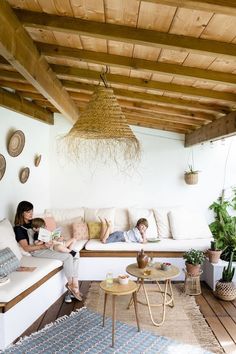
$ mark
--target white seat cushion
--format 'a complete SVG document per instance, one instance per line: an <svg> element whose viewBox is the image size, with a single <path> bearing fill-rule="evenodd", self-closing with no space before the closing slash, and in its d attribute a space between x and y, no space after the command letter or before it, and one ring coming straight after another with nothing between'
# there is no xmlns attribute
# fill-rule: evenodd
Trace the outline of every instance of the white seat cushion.
<svg viewBox="0 0 236 354"><path fill-rule="evenodd" d="M136 243L132 243L120 242L104 244L100 241L96 239L90 240L86 243L85 248L86 250L95 251L138 251L144 248L144 251L177 252L185 252L191 248L195 248L203 251L207 250L210 246L210 241L214 239L205 238L207 239L183 240L163 239L158 242L150 242L144 244Z"/></svg>
<svg viewBox="0 0 236 354"><path fill-rule="evenodd" d="M131 208L133 209L128 209L128 211L130 227L131 228L135 227L138 220L138 219L142 218L146 218L148 221L149 227L148 227L146 232L147 238L156 238L158 235L157 227L154 215L152 210L151 209L141 208Z"/></svg>
<svg viewBox="0 0 236 354"><path fill-rule="evenodd" d="M40 258L23 256L20 263L21 266L25 266L36 267L35 271L29 272L22 272L14 271L9 275L10 281L9 283L0 286L0 302L7 302L13 299L27 289L33 285L53 270L62 265L61 261L53 259Z"/></svg>
<svg viewBox="0 0 236 354"><path fill-rule="evenodd" d="M4 219L0 221L0 249L5 249L3 248L9 247L13 252L20 261L22 257L20 250L20 249L17 242L15 238L15 234L13 228L11 224L8 219Z"/></svg>
<svg viewBox="0 0 236 354"><path fill-rule="evenodd" d="M205 238L211 238L212 236L211 232L204 217L201 213L194 211L188 210L184 208L179 208L169 212L168 215L171 229L172 237L176 240L198 239Z"/></svg>

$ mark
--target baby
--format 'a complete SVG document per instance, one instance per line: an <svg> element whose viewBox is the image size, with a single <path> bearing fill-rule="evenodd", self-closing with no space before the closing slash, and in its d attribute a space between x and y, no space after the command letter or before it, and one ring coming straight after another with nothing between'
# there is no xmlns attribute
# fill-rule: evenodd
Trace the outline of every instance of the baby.
<svg viewBox="0 0 236 354"><path fill-rule="evenodd" d="M54 238L51 242L52 246L51 247L52 250L59 252L66 253L70 253L73 257L76 256L77 252L73 250L73 247L77 239L73 238L72 238L68 240L64 240L63 236L59 236L61 237ZM34 244L37 245L43 244L44 242L40 240L38 240L39 228L45 228L45 223L43 219L41 218L35 218L31 220L32 229L34 232Z"/></svg>

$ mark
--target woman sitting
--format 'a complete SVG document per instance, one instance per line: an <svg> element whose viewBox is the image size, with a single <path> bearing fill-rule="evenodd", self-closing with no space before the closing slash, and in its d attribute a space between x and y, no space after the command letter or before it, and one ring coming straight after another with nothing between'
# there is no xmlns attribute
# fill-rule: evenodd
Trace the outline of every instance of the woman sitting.
<svg viewBox="0 0 236 354"><path fill-rule="evenodd" d="M29 242L28 230L33 228L31 222L33 214L33 204L27 201L21 201L18 206L15 217L15 224L14 229L17 241L20 245L26 252L30 252L32 256L36 257L45 258L51 258L61 260L63 263L63 267L66 277L68 281L67 287L69 290L77 300L82 301L82 295L79 290L78 279L79 258L73 256L69 253L65 253L57 252L51 249L52 243L50 242L36 245ZM71 302L70 300L65 302Z"/></svg>

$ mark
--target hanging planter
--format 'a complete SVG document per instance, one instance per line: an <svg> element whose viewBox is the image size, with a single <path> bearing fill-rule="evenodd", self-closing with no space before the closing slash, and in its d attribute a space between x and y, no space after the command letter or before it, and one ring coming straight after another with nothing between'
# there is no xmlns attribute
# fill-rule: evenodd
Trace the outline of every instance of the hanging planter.
<svg viewBox="0 0 236 354"><path fill-rule="evenodd" d="M186 184L193 185L198 183L198 175L199 171L197 170L193 170L193 169L192 165L189 165L189 170L185 171L184 177Z"/></svg>

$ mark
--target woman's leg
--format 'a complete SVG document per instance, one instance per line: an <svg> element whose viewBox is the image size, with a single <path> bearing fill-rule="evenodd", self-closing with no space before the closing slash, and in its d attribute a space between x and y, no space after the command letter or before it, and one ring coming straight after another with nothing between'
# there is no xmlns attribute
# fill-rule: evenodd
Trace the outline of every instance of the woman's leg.
<svg viewBox="0 0 236 354"><path fill-rule="evenodd" d="M79 258L77 257L72 257L72 255L68 253L66 253L58 252L47 249L48 250L43 250L35 251L32 255L36 257L43 258L48 258L61 260L63 263L63 267L65 274L66 277L68 281L68 286L72 291L75 287L77 291L73 291L74 296L79 300L81 301L81 298L79 290L78 278L79 262Z"/></svg>

